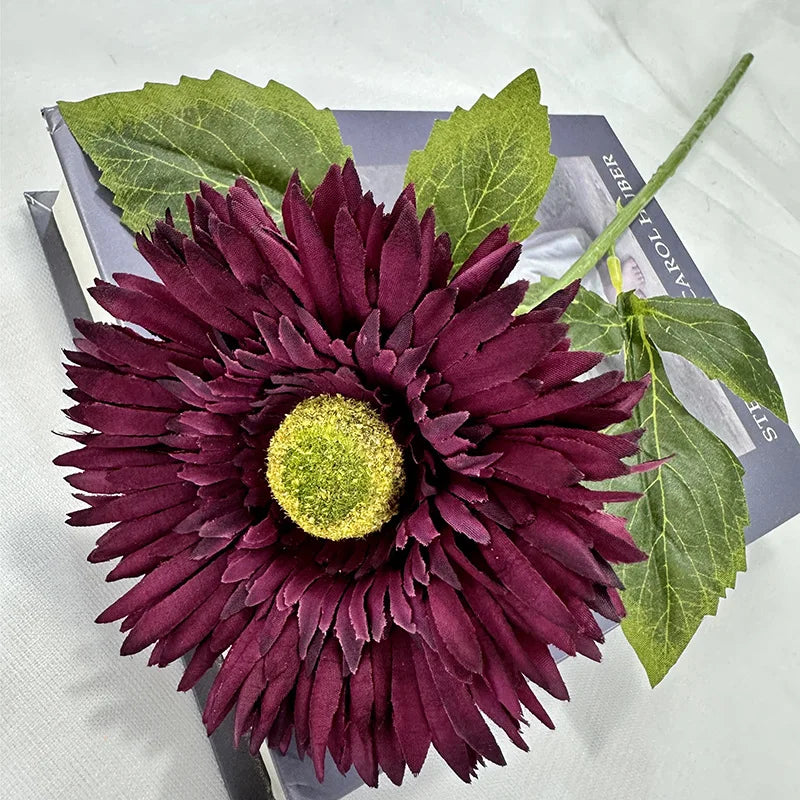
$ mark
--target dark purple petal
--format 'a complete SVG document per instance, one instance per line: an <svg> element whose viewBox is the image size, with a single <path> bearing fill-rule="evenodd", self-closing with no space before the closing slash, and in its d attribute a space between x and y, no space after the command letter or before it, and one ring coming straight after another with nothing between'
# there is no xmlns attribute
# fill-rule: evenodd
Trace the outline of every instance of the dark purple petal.
<svg viewBox="0 0 800 800"><path fill-rule="evenodd" d="M476 759L474 753L465 743L456 731L445 709L434 680L422 645L415 641L412 649L414 658L415 674L422 704L427 719L433 745L445 761L464 782L470 781Z"/></svg>
<svg viewBox="0 0 800 800"><path fill-rule="evenodd" d="M442 330L431 353L430 360L431 365L440 371L455 363L468 354L475 352L479 345L504 331L513 321L512 313L523 299L527 284L521 281L504 288L476 302L454 316Z"/></svg>
<svg viewBox="0 0 800 800"><path fill-rule="evenodd" d="M489 532L476 516L471 513L466 504L449 492L442 492L435 497L435 505L443 520L456 531L463 534L474 541L484 545L489 544L490 540Z"/></svg>
<svg viewBox="0 0 800 800"><path fill-rule="evenodd" d="M107 311L116 318L137 324L155 333L179 343L201 353L210 353L211 349L207 328L194 317L176 311L176 307L167 304L153 297L148 297L137 291L123 288L98 280L96 285L88 290L91 296Z"/></svg>
<svg viewBox="0 0 800 800"><path fill-rule="evenodd" d="M342 208L347 209L347 202L344 182L341 168L334 163L328 170L323 180L314 191L311 208L315 220L328 246L332 246L334 239L334 229L338 213Z"/></svg>
<svg viewBox="0 0 800 800"><path fill-rule="evenodd" d="M431 736L415 677L412 651L408 639L397 632L392 639L392 684L391 695L393 711L393 726L403 756L411 771L415 776L419 773L425 760L431 741Z"/></svg>
<svg viewBox="0 0 800 800"><path fill-rule="evenodd" d="M519 326L511 328L489 341L475 354L467 357L443 371L443 377L454 387L453 400L481 391L493 389L521 377L537 364L564 335L565 326L553 325L549 326Z"/></svg>
<svg viewBox="0 0 800 800"><path fill-rule="evenodd" d="M498 290L510 274L518 260L522 247L518 242L508 242L476 259L482 246L481 244L471 259L464 263L451 284L459 289L459 307L462 308L479 298ZM487 237L483 244L487 244L489 239L504 229L499 229ZM507 238L507 227L505 233Z"/></svg>
<svg viewBox="0 0 800 800"><path fill-rule="evenodd" d="M342 307L336 265L332 254L326 244L323 236L304 198L300 186L296 184L289 187L287 191L293 234L289 236L296 244L300 261L305 279L310 288L319 314L331 334L338 335L342 320Z"/></svg>
<svg viewBox="0 0 800 800"><path fill-rule="evenodd" d="M202 565L190 558L185 554L181 554L165 562L156 568L101 614L97 618L97 622L108 622L121 619L139 608L146 607L162 597L200 569Z"/></svg>
<svg viewBox="0 0 800 800"><path fill-rule="evenodd" d="M401 207L396 222L383 246L381 254L378 299L378 307L381 311L382 323L385 327L390 328L397 324L402 315L411 310L418 296L420 276L421 238L415 207L410 201Z"/></svg>
<svg viewBox="0 0 800 800"><path fill-rule="evenodd" d="M480 674L483 668L481 652L477 642L475 630L454 589L444 581L433 580L427 589L433 622L443 641L450 652L467 671Z"/></svg>
<svg viewBox="0 0 800 800"><path fill-rule="evenodd" d="M329 637L323 647L315 672L309 707L310 752L313 760L318 780L322 782L324 775L324 761L328 738L333 722L333 717L336 712L342 687L341 659L334 637Z"/></svg>

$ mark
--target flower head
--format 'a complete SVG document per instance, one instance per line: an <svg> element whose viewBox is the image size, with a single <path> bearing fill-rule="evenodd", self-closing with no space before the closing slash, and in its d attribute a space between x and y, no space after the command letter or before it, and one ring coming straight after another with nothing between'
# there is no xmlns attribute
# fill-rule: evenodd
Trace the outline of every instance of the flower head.
<svg viewBox="0 0 800 800"><path fill-rule="evenodd" d="M108 578L141 577L99 620L123 620L125 654L153 646L150 663L165 665L194 650L179 688L188 689L224 654L203 718L211 731L233 710L236 740L247 733L253 752L265 741L284 752L294 737L301 755L309 753L321 779L326 749L343 772L353 765L367 783L376 784L379 768L399 784L406 766L418 774L431 744L464 781L483 759L504 763L487 716L520 747L523 709L551 725L528 680L561 699L568 696L548 646L598 659L602 636L592 612L617 620L623 612L611 563L643 559L620 519L604 512L604 503L631 497L582 485L629 472L622 459L637 452L637 433L610 435L599 431L627 418L646 387L615 372L579 381L601 356L568 350L567 327L557 322L575 289L564 291L525 315L513 316L526 288L524 281L503 287L520 253L504 227L491 232L453 278L448 236L436 236L432 208L418 218L412 186L405 190L389 214L363 192L353 165L333 166L309 203L295 178L286 190L281 229L243 179L224 196L205 186L189 204L191 237L176 230L169 217L137 244L160 280L122 274L91 289L96 300L116 317L145 329L82 322L68 372L75 385L69 417L94 431L72 435L82 446L56 460L81 470L69 478L89 507L71 514L71 525L115 524L99 539L91 561L121 559Z"/></svg>

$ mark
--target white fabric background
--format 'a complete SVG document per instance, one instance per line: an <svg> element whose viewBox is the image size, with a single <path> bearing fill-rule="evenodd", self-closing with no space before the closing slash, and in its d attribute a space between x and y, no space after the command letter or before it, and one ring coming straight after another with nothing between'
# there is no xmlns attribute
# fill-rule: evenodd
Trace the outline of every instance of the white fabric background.
<svg viewBox="0 0 800 800"><path fill-rule="evenodd" d="M22 198L23 189L58 188L59 170L37 109L43 105L141 85L146 80L174 82L181 73L205 77L217 66L260 84L272 76L299 90L317 104L345 108L441 108L471 104L481 91L494 92L529 65L538 69L546 102L554 112L606 114L642 172L650 175L743 52L752 49L757 57L744 82L677 176L658 198L720 300L744 314L764 344L785 391L790 418L800 420L800 354L797 318L800 271L800 8L794 0L720 3L590 0L505 3L279 3L195 0L191 3L4 0L2 10L2 272L0 286L0 585L2 593L0 675L0 796L15 800L30 798L216 800L225 796L191 696L174 693L179 671L145 669L145 655L123 659L116 654L122 638L113 626L95 626L91 621L121 590L103 583L103 569L84 562L95 534L62 524L73 502L51 459L66 446L49 432L65 426L59 349L68 344L68 330ZM529 755L508 747L509 768L487 768L468 790L432 756L421 777L385 797L438 798L790 798L800 793L798 764L800 520L795 519L748 549L750 566L715 618L706 619L687 653L661 686L652 691L619 630L610 636L602 665L577 660L563 667L573 700L547 704L558 729L531 728ZM360 789L353 800L376 796Z"/></svg>

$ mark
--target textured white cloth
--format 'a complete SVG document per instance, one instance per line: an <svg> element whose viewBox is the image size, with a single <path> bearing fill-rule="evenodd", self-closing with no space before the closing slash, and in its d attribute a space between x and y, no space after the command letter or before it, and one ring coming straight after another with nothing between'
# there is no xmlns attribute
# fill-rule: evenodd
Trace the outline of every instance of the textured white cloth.
<svg viewBox="0 0 800 800"><path fill-rule="evenodd" d="M59 170L37 110L42 105L189 75L206 76L217 66L260 84L272 76L296 88L316 103L343 108L441 108L471 104L481 90L492 94L529 65L538 68L546 102L555 113L604 113L644 174L654 170L744 50L757 56L741 87L659 200L720 301L743 313L761 338L784 389L791 419L800 420L800 354L797 321L800 272L800 8L794 0L723 3L567 0L511 3L266 2L58 2L2 0L2 272L0 276L0 697L0 795L4 798L221 800L225 794L192 697L175 693L178 669L145 669L146 656L119 658L120 635L113 626L95 626L92 620L122 589L103 583L103 569L84 562L95 533L65 527L64 514L75 504L51 459L67 445L49 432L64 427L60 348L68 344L68 330L22 197L22 190L58 188ZM750 568L714 619L706 619L688 651L661 686L652 691L619 630L610 635L602 665L576 660L563 667L573 702L547 704L557 727L554 733L535 725L526 735L531 754L507 746L508 768L489 768L467 789L432 755L420 778L378 796L408 798L589 798L787 798L800 796L800 771L796 759L800 661L797 608L800 597L800 520L792 521L749 548ZM353 800L375 797L374 791L360 789Z"/></svg>

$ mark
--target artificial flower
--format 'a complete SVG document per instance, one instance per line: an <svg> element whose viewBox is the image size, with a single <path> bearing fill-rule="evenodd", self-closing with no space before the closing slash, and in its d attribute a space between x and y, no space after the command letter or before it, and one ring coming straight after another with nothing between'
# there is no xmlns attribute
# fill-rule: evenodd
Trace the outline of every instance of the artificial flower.
<svg viewBox="0 0 800 800"><path fill-rule="evenodd" d="M97 620L122 622L124 655L152 647L150 663L164 666L194 650L179 687L185 691L222 658L203 716L209 732L233 711L236 739L246 735L254 753L264 741L285 753L293 739L301 756L310 755L321 781L326 750L342 773L354 766L366 783L377 786L379 770L395 783L420 771L431 744L465 782L483 760L505 763L486 717L522 749L523 707L549 727L552 723L528 681L560 699L568 697L549 646L598 660L602 634L592 612L617 620L624 613L612 564L644 559L621 519L604 511L604 504L632 496L582 485L630 472L623 459L637 452L637 432L612 435L600 431L627 418L647 386L612 371L580 381L602 356L569 350L567 326L557 321L577 289L574 285L525 315L513 315L526 290L525 281L505 285L521 251L503 227L491 232L454 275L447 234L436 235L433 208L418 216L413 187L406 188L389 214L364 193L352 162L332 167L309 201L295 176L284 195L280 228L248 183L240 179L224 196L205 185L188 204L192 235L184 235L168 218L136 243L161 281L124 273L90 290L100 305L133 327L82 322L68 368L75 404L66 414L92 432L70 434L82 447L56 460L81 471L67 478L89 507L72 513L71 525L115 524L99 539L90 561L121 559L108 578L141 578Z"/></svg>

